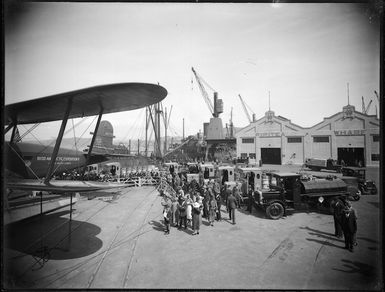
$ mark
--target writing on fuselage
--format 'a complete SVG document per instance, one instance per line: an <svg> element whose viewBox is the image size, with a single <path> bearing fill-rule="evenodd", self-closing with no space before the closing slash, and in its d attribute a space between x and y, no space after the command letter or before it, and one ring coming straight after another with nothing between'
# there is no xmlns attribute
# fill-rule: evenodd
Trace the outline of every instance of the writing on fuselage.
<svg viewBox="0 0 385 292"><path fill-rule="evenodd" d="M56 159L56 163L59 164L71 164L72 162L76 162L80 160L80 158L78 157L68 157L58 156ZM51 156L37 156L36 159L38 161L49 161L51 160Z"/></svg>

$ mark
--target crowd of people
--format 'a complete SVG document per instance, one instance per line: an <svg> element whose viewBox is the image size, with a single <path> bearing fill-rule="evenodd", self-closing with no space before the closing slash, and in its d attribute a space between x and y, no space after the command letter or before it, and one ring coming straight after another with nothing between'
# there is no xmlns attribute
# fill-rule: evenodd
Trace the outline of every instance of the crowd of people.
<svg viewBox="0 0 385 292"><path fill-rule="evenodd" d="M221 186L220 179L216 180L204 180L202 175L198 181L194 179L190 182L176 174L168 174L165 179L175 192L172 194L161 191L163 197L162 204L164 208L163 213L165 228L165 234L170 234L170 227L176 227L179 229L186 229L191 228L193 232L192 235L198 235L203 218L207 221L210 226L214 226L215 221L222 221L222 206L225 206L232 224L236 224L235 215L235 210L241 207L243 200L241 193L241 186L237 183L231 191L230 186ZM248 208L250 212L252 208Z"/></svg>

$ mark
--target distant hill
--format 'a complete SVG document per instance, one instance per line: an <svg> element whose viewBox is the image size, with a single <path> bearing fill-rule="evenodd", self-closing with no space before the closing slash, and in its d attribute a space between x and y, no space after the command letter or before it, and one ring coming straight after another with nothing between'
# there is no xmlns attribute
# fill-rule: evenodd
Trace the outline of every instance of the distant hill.
<svg viewBox="0 0 385 292"><path fill-rule="evenodd" d="M91 142L91 138L76 138L77 143L76 141L77 147L80 151L81 150L85 149ZM63 138L61 143L61 147L63 148L76 149L74 141L74 138ZM40 143L44 145L49 145L54 146L56 141L56 139L46 139L44 140L40 140L39 144ZM35 143L39 143L35 141L37 140L23 140L23 142Z"/></svg>

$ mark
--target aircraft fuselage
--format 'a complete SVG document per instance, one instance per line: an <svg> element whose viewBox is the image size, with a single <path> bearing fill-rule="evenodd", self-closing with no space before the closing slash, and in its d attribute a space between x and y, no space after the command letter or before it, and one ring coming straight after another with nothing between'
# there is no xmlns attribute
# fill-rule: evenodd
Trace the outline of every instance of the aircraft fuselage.
<svg viewBox="0 0 385 292"><path fill-rule="evenodd" d="M25 178L42 178L46 176L48 167L50 162L54 147L50 146L45 146L37 144L20 142L15 144L6 143L6 161L7 169ZM84 167L86 163L86 154L79 150L67 149L63 148L59 150L54 167L54 174L59 174L70 171L74 169ZM104 157L98 156L99 159L91 159L90 163L100 162L107 159Z"/></svg>

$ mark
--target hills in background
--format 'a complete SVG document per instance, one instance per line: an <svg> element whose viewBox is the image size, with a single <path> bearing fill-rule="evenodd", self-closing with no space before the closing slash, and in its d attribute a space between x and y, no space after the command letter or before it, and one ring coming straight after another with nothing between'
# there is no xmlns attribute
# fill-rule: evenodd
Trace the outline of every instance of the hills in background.
<svg viewBox="0 0 385 292"><path fill-rule="evenodd" d="M91 142L91 138L76 138L76 147L75 145L74 138L62 138L61 148L73 149L77 149L80 151L87 149ZM182 136L177 136L175 137L167 137L167 143L170 147L171 143L176 144L180 144L182 140ZM131 150L134 154L138 152L138 139L131 139ZM57 139L46 139L40 141L41 144L54 146ZM139 139L139 152L143 153L145 150L145 140ZM117 146L122 144L129 149L129 141L122 142L115 138L114 145ZM154 150L154 140L150 140L148 147L148 151L151 152ZM238 127L234 127L234 133L236 133L243 128ZM164 137L161 137L162 152L164 145ZM22 140L25 142L38 143L34 140ZM223 129L226 131L226 128Z"/></svg>

